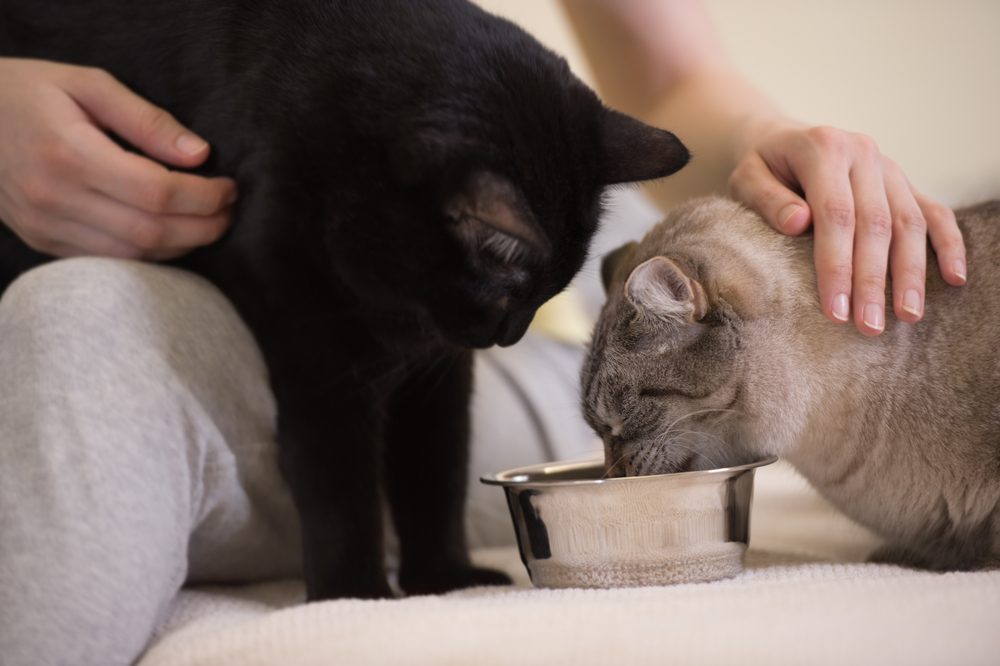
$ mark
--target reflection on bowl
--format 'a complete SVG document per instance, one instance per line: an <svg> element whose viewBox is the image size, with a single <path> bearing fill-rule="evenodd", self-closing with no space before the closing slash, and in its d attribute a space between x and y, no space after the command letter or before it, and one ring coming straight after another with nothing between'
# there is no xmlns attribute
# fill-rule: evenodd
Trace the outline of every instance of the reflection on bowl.
<svg viewBox="0 0 1000 666"><path fill-rule="evenodd" d="M504 487L521 555L533 583L540 588L607 588L712 581L740 574L749 540L749 521L755 468L776 462L773 457L750 464L718 469L651 476L605 479L603 460L550 463L514 469L481 478L481 482Z"/></svg>

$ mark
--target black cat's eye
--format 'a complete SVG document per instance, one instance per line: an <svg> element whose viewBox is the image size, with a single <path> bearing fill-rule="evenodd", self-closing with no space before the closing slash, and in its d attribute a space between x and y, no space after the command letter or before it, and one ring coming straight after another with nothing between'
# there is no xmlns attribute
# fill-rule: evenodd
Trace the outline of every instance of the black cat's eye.
<svg viewBox="0 0 1000 666"><path fill-rule="evenodd" d="M455 220L453 231L469 252L480 257L487 257L505 266L523 265L527 262L542 258L541 253L531 244L519 238L490 226L478 218L465 213Z"/></svg>
<svg viewBox="0 0 1000 666"><path fill-rule="evenodd" d="M530 247L525 243L514 237L499 231L491 230L481 242L481 247L489 252L499 259L506 263L513 263L530 255L531 251Z"/></svg>

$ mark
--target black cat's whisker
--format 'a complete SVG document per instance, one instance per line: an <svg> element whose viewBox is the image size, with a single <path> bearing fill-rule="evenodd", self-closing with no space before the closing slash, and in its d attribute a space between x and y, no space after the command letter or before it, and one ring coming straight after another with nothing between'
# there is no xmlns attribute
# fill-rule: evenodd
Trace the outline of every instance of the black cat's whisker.
<svg viewBox="0 0 1000 666"><path fill-rule="evenodd" d="M332 374L327 377L327 383L334 385L338 382L348 379L357 372L365 372L373 383L385 380L396 374L404 373L410 365L418 364L421 360L419 356L401 358L395 355L387 354L358 359L341 373Z"/></svg>

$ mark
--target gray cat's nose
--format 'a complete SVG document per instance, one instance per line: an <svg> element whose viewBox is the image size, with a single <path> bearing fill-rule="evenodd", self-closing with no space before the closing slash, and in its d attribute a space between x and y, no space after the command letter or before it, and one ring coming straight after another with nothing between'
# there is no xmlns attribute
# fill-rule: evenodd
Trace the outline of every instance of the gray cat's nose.
<svg viewBox="0 0 1000 666"><path fill-rule="evenodd" d="M629 476L629 469L626 460L619 460L617 463L613 464L608 468L606 464L606 478L617 478Z"/></svg>
<svg viewBox="0 0 1000 666"><path fill-rule="evenodd" d="M630 469L630 457L625 455L625 445L622 439L614 435L605 436L605 461L606 477L611 478L628 476Z"/></svg>

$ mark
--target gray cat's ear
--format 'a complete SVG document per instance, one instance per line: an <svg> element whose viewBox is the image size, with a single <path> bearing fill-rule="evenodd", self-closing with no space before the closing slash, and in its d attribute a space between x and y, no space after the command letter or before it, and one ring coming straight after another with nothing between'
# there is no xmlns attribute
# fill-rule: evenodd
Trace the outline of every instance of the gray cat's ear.
<svg viewBox="0 0 1000 666"><path fill-rule="evenodd" d="M542 258L548 257L551 251L551 243L535 219L528 204L512 182L503 176L489 171L478 171L467 178L462 187L448 198L444 205L444 213L457 223L456 231L462 239L473 244L474 248L485 247L492 248L494 253L507 260L526 254L533 254Z"/></svg>
<svg viewBox="0 0 1000 666"><path fill-rule="evenodd" d="M618 268L628 257L638 245L637 241L632 241L606 254L602 260L601 269L601 276L606 295L609 295L614 276Z"/></svg>
<svg viewBox="0 0 1000 666"><path fill-rule="evenodd" d="M599 180L604 185L641 181L665 177L677 171L688 163L690 156L688 150L675 135L668 131L650 126L634 118L608 108L603 119L600 139L601 157Z"/></svg>
<svg viewBox="0 0 1000 666"><path fill-rule="evenodd" d="M627 280L624 288L626 298L642 313L664 321L678 323L696 323L708 313L708 301L704 290L698 281L688 276L677 263L665 257L659 256L646 261L635 268Z"/></svg>

